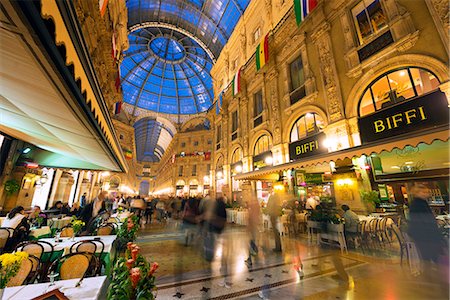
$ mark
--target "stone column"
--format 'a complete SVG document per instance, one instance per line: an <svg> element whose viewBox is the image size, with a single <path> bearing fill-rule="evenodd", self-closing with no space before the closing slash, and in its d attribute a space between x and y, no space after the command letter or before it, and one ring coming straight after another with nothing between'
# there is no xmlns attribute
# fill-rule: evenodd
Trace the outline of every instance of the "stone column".
<svg viewBox="0 0 450 300"><path fill-rule="evenodd" d="M337 122L345 117L344 114L342 97L335 63L330 35L330 23L324 22L312 35L313 42L317 47L319 55L321 77L324 88L326 99L327 112L329 123Z"/></svg>
<svg viewBox="0 0 450 300"><path fill-rule="evenodd" d="M278 76L279 72L274 68L267 76L265 79L265 85L264 83L266 94L266 99L269 105L271 113L271 123L273 139L273 145L276 145L282 142L282 133L281 122L280 117L281 117L279 101L278 88Z"/></svg>

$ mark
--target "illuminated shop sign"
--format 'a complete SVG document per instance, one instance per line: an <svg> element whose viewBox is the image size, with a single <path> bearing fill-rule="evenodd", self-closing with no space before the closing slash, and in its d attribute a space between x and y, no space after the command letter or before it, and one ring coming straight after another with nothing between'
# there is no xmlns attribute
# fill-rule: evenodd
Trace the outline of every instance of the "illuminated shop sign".
<svg viewBox="0 0 450 300"><path fill-rule="evenodd" d="M306 138L289 144L289 152L290 160L295 160L319 154L328 153L328 149L324 146L324 142L327 136L323 133L320 133Z"/></svg>
<svg viewBox="0 0 450 300"><path fill-rule="evenodd" d="M358 123L360 130L362 144L411 132L449 124L449 112L447 100L445 94L439 90L413 100L401 103L375 113L371 115L359 118Z"/></svg>

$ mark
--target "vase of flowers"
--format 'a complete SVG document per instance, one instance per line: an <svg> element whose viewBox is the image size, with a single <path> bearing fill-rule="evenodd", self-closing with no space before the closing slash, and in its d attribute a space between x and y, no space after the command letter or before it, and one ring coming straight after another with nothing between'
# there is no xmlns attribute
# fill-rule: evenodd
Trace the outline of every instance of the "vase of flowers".
<svg viewBox="0 0 450 300"><path fill-rule="evenodd" d="M24 259L28 259L28 253L24 252L16 252L14 253L7 253L0 255L0 299L2 299L4 289L8 283L10 279L16 275L20 268L21 264Z"/></svg>
<svg viewBox="0 0 450 300"><path fill-rule="evenodd" d="M124 257L120 257L117 261L112 272L112 277L108 292L107 298L108 300L131 299L135 300L140 299L152 300L155 299L156 287L154 274L159 267L158 263L155 262L151 264L140 254L139 255L140 249L136 244L129 242Z"/></svg>
<svg viewBox="0 0 450 300"><path fill-rule="evenodd" d="M80 220L75 217L73 217L71 221L71 225L73 229L73 232L72 241L74 241L76 235L80 233L85 224L86 223L81 220Z"/></svg>

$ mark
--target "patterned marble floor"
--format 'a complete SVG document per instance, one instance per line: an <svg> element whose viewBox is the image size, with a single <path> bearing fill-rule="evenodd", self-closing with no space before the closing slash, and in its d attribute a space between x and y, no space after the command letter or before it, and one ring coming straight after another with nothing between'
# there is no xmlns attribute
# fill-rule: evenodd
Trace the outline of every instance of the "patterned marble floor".
<svg viewBox="0 0 450 300"><path fill-rule="evenodd" d="M149 224L143 229L137 242L141 246L143 254L151 261L156 261L161 265L157 273L158 299L261 299L257 294L263 290L267 299L383 299L448 299L448 291L443 292L437 284L424 281L411 275L407 268L401 267L399 257L393 254L397 252L395 248L368 254L351 251L347 254L341 254L339 250L311 245L302 234L295 238L282 237L283 250L281 254L272 252L273 242L270 232L260 232L257 241L260 251L253 259L253 265L249 266L245 263L248 253L248 235L245 227L229 226L218 242L216 254L212 263L208 263L203 257L203 249L201 245L202 236L198 236L189 246L184 246L185 236L175 221L167 224ZM303 277L296 269L300 257L303 264ZM219 286L225 280L231 287Z"/></svg>

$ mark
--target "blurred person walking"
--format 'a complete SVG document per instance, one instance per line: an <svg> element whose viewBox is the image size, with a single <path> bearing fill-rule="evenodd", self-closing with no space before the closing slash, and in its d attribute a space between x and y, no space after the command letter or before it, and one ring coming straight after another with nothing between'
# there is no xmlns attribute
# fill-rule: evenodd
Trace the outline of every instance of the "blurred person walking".
<svg viewBox="0 0 450 300"><path fill-rule="evenodd" d="M281 244L280 233L278 230L277 222L281 212L281 201L280 196L278 191L276 191L272 188L271 192L272 192L268 200L267 206L267 210L270 217L271 224L275 242L275 248L272 250L275 252L281 252L282 250Z"/></svg>
<svg viewBox="0 0 450 300"><path fill-rule="evenodd" d="M253 265L252 256L256 256L258 253L258 248L256 244L256 240L259 226L260 225L261 217L260 207L258 201L256 197L252 196L248 204L248 226L247 226L249 234L250 239L249 244L249 254L247 259L245 262L249 268Z"/></svg>

